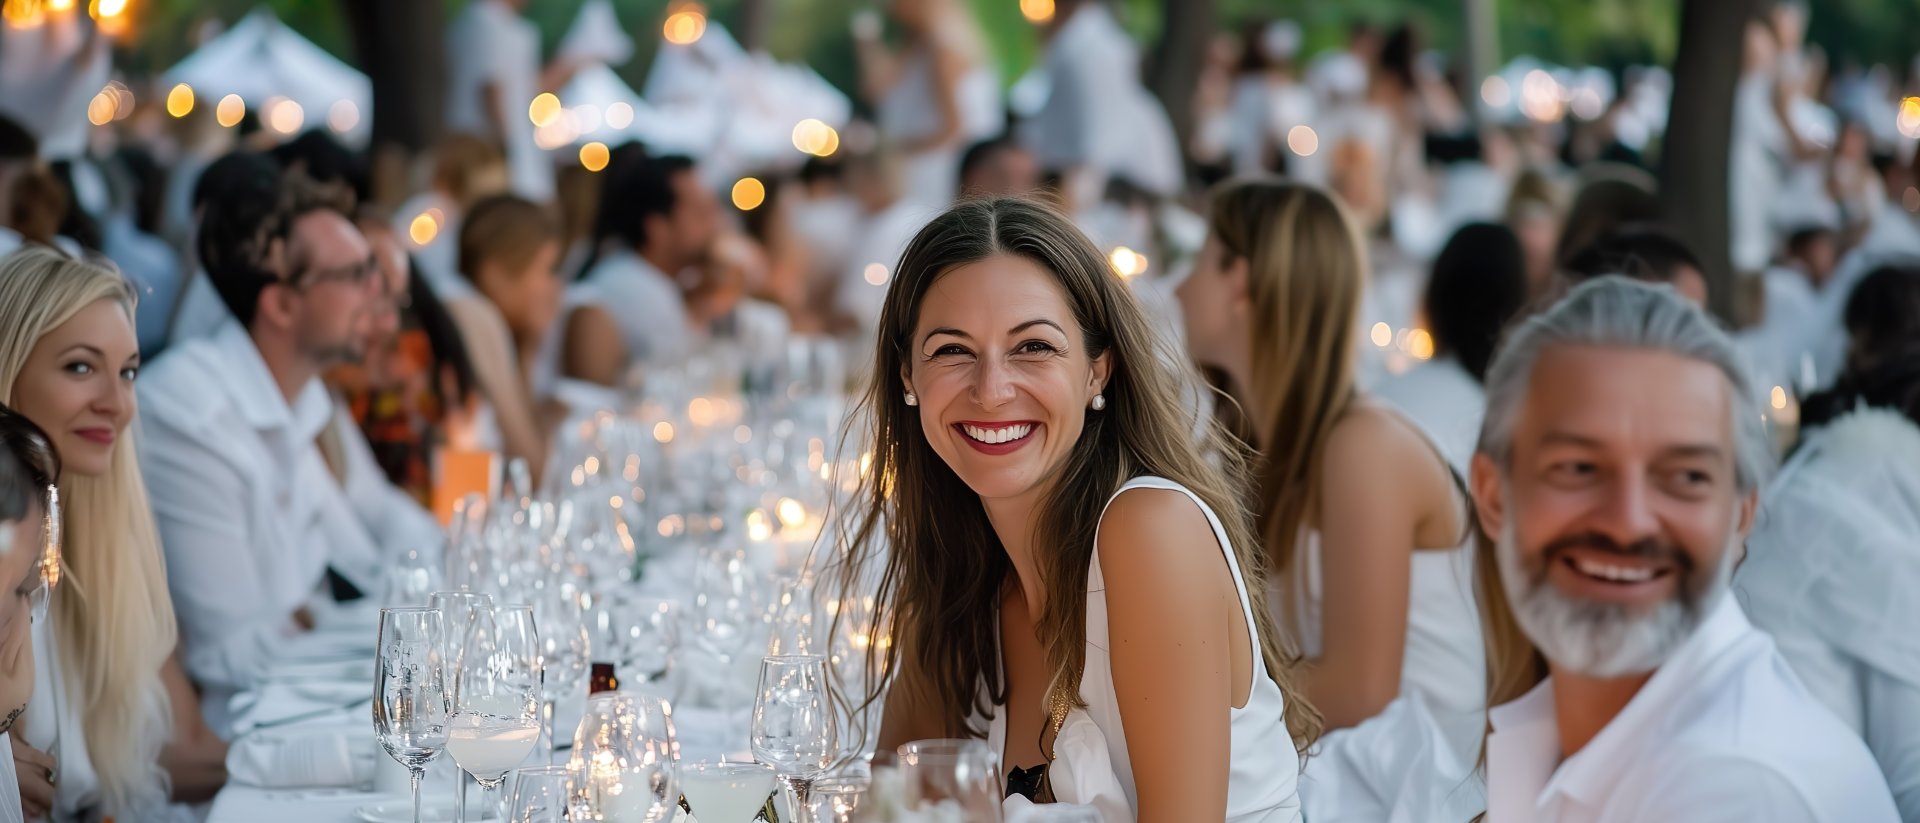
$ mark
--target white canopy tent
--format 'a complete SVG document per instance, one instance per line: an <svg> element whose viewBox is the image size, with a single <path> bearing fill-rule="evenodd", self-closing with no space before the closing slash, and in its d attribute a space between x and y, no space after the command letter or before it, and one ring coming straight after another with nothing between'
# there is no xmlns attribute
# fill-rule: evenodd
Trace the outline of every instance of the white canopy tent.
<svg viewBox="0 0 1920 823"><path fill-rule="evenodd" d="M229 94L237 95L271 127L271 112L261 110L269 101L280 97L299 105L302 116L292 134L314 127L328 127L346 143L363 145L369 133L372 107L371 81L362 73L326 52L282 23L268 9L261 6L163 74L165 84L189 84L200 104L212 106Z"/></svg>

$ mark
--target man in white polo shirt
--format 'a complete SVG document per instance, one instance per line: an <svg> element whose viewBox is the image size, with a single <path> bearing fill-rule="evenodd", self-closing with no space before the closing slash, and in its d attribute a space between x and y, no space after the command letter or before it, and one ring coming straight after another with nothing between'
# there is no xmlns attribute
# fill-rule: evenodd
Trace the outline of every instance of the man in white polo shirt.
<svg viewBox="0 0 1920 823"><path fill-rule="evenodd" d="M1822 823L1891 823L1898 820L1887 786L1865 745L1805 689L1767 636L1752 626L1728 590L1771 458L1757 400L1735 345L1707 315L1669 289L1607 276L1578 286L1562 302L1516 326L1486 375L1488 408L1471 473L1480 526L1498 539L1481 551L1476 574L1489 641L1490 734L1485 745L1489 823L1524 821L1818 821Z"/></svg>

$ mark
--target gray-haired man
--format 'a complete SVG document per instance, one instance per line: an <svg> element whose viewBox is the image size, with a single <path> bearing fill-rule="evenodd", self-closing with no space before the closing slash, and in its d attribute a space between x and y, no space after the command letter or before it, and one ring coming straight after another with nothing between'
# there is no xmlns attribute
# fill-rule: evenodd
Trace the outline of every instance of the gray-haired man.
<svg viewBox="0 0 1920 823"><path fill-rule="evenodd" d="M1478 585L1489 642L1491 726L1486 759L1490 821L1816 821L1862 823L1898 820L1885 782L1863 743L1805 691L1774 647L1726 593L1771 462L1760 411L1735 346L1709 317L1670 290L1609 276L1581 285L1557 305L1517 326L1488 370L1488 410L1471 475L1480 524L1495 545L1479 559Z"/></svg>

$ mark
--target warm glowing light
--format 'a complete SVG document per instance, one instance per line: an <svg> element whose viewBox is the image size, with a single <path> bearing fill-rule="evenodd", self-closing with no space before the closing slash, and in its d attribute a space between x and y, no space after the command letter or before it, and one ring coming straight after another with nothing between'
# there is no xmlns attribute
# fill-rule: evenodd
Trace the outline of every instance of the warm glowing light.
<svg viewBox="0 0 1920 823"><path fill-rule="evenodd" d="M1019 4L1022 15L1030 22L1036 24L1043 24L1051 21L1055 13L1055 0L1020 0Z"/></svg>
<svg viewBox="0 0 1920 823"><path fill-rule="evenodd" d="M1483 81L1481 88L1481 96L1484 103L1488 106L1494 108L1504 108L1512 102L1512 91L1510 85L1504 78L1497 76L1490 76Z"/></svg>
<svg viewBox="0 0 1920 823"><path fill-rule="evenodd" d="M678 45L689 45L698 41L703 35L707 26L707 19L702 9L697 4L669 14L663 25L663 35L668 42Z"/></svg>
<svg viewBox="0 0 1920 823"><path fill-rule="evenodd" d="M1787 406L1788 396L1783 386L1774 386L1770 392L1770 403L1773 408L1777 410L1784 410Z"/></svg>
<svg viewBox="0 0 1920 823"><path fill-rule="evenodd" d="M176 118L184 117L192 111L195 101L194 92L188 84L180 83L173 87L169 92L166 99L166 108L169 114Z"/></svg>
<svg viewBox="0 0 1920 823"><path fill-rule="evenodd" d="M127 12L128 0L97 0L93 8L96 18L108 18L117 17Z"/></svg>
<svg viewBox="0 0 1920 823"><path fill-rule="evenodd" d="M1391 345L1393 336L1393 331L1389 324L1382 322L1378 322L1370 329L1370 339L1376 347L1385 348Z"/></svg>
<svg viewBox="0 0 1920 823"><path fill-rule="evenodd" d="M1311 156L1317 151L1319 144L1317 133L1311 128L1305 125L1298 125L1290 129L1287 136L1287 142L1289 149L1299 156L1306 157Z"/></svg>
<svg viewBox="0 0 1920 823"><path fill-rule="evenodd" d="M1521 84L1520 107L1523 113L1530 118L1540 122L1557 122L1564 115L1565 103L1562 86L1545 70L1536 69L1526 74Z"/></svg>
<svg viewBox="0 0 1920 823"><path fill-rule="evenodd" d="M432 243L439 231L439 221L431 214L423 213L418 215L410 222L408 231L409 237L416 247L423 247Z"/></svg>
<svg viewBox="0 0 1920 823"><path fill-rule="evenodd" d="M1123 278L1131 278L1144 272L1149 264L1146 257L1125 246L1116 246L1109 255L1109 263L1114 272Z"/></svg>
<svg viewBox="0 0 1920 823"><path fill-rule="evenodd" d="M558 149L573 142L578 135L573 126L571 118L557 117L546 126L536 127L535 138L536 146L544 150Z"/></svg>
<svg viewBox="0 0 1920 823"><path fill-rule="evenodd" d="M887 283L889 276L889 271L885 265L875 262L867 265L863 271L863 279L872 286L881 286Z"/></svg>
<svg viewBox="0 0 1920 823"><path fill-rule="evenodd" d="M0 18L12 27L19 29L28 29L37 28L45 22L45 8L36 0L11 0L0 4Z"/></svg>
<svg viewBox="0 0 1920 823"><path fill-rule="evenodd" d="M1903 136L1910 139L1920 139L1920 97L1907 97L1901 103L1897 120L1898 129Z"/></svg>
<svg viewBox="0 0 1920 823"><path fill-rule="evenodd" d="M806 522L806 512L804 507L798 500L782 497L776 505L776 513L782 525L788 528L797 528Z"/></svg>
<svg viewBox="0 0 1920 823"><path fill-rule="evenodd" d="M1427 360L1433 358L1435 351L1435 345L1431 334L1426 329L1413 329L1409 335L1409 341L1408 350L1411 355L1420 360Z"/></svg>
<svg viewBox="0 0 1920 823"><path fill-rule="evenodd" d="M840 143L840 138L836 130L818 119L808 118L796 124L791 135L794 148L808 154L821 157L830 156L836 152Z"/></svg>
<svg viewBox="0 0 1920 823"><path fill-rule="evenodd" d="M356 104L349 100L341 99L330 106L327 117L327 121L330 128L337 133L346 133L355 128L360 122L360 113Z"/></svg>
<svg viewBox="0 0 1920 823"><path fill-rule="evenodd" d="M61 12L70 11L75 7L75 0L48 0L47 5L48 11Z"/></svg>
<svg viewBox="0 0 1920 823"><path fill-rule="evenodd" d="M657 422L653 429L653 435L656 441L663 444L671 442L674 438L674 428L671 423L665 421Z"/></svg>
<svg viewBox="0 0 1920 823"><path fill-rule="evenodd" d="M296 102L282 98L268 102L267 113L269 126L276 132L289 135L299 131L304 124L304 109Z"/></svg>
<svg viewBox="0 0 1920 823"><path fill-rule="evenodd" d="M545 127L554 123L562 113L562 106L557 96L549 92L542 92L534 97L529 106L528 111L531 122L537 127Z"/></svg>
<svg viewBox="0 0 1920 823"><path fill-rule="evenodd" d="M101 126L113 121L118 107L118 102L117 98L110 89L104 89L92 98L87 108L87 116L92 125Z"/></svg>
<svg viewBox="0 0 1920 823"><path fill-rule="evenodd" d="M764 542L771 538L773 531L772 523L763 510L755 509L747 515L746 524L749 539L756 542Z"/></svg>
<svg viewBox="0 0 1920 823"><path fill-rule="evenodd" d="M579 157L581 164L588 170L592 172L598 172L606 168L610 160L610 152L607 146L603 143L595 141L585 144L580 148Z"/></svg>
<svg viewBox="0 0 1920 823"><path fill-rule="evenodd" d="M216 107L216 120L223 127L232 127L237 125L244 117L246 106L243 100L236 94L228 94L220 100Z"/></svg>
<svg viewBox="0 0 1920 823"><path fill-rule="evenodd" d="M766 192L764 184L755 177L745 177L736 182L731 189L731 199L734 206L738 209L744 211L750 211L759 207L765 202Z"/></svg>
<svg viewBox="0 0 1920 823"><path fill-rule="evenodd" d="M714 404L706 398L695 398L689 403L688 416L691 422L698 426L710 426L716 421L718 416Z"/></svg>
<svg viewBox="0 0 1920 823"><path fill-rule="evenodd" d="M617 130L623 130L632 125L635 114L632 106L624 102L620 102L609 105L604 116L605 122L608 127Z"/></svg>

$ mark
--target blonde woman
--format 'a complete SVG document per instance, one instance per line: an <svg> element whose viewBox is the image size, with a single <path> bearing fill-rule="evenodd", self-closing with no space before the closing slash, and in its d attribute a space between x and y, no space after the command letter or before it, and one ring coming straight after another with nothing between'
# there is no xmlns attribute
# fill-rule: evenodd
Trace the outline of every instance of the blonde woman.
<svg viewBox="0 0 1920 823"><path fill-rule="evenodd" d="M20 769L18 779L29 820L167 820L169 798L189 803L210 798L224 782L226 746L202 722L193 690L175 659L176 629L160 550L135 454L133 381L140 368L133 321L134 294L118 273L41 248L29 248L0 261L0 399L46 430L64 460L58 483L63 511L65 579L52 598L50 620L34 625L33 638L38 667L35 693L13 742L16 763L52 761L51 769Z"/></svg>
<svg viewBox="0 0 1920 823"><path fill-rule="evenodd" d="M1269 604L1278 623L1310 661L1301 681L1306 698L1323 712L1330 729L1351 727L1377 714L1404 691L1419 691L1458 751L1470 752L1482 721L1483 658L1464 551L1468 522L1462 488L1432 440L1415 425L1355 387L1357 315L1368 278L1361 237L1344 206L1320 189L1274 179L1228 182L1214 194L1209 233L1191 275L1180 288L1191 355L1229 376L1232 395L1249 419L1250 440L1260 454L1255 509L1269 557Z"/></svg>

